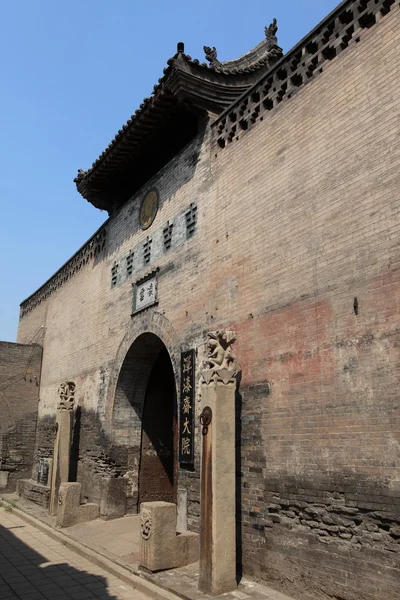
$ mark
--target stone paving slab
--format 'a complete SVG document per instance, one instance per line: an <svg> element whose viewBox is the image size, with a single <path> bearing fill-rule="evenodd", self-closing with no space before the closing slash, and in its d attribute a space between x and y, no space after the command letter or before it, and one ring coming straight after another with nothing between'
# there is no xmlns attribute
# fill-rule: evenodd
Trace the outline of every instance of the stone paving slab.
<svg viewBox="0 0 400 600"><path fill-rule="evenodd" d="M89 600L93 599L108 600L149 600L149 596L138 590L134 589L125 582L67 548L61 542L53 540L33 526L28 524L15 514L0 507L0 600Z"/></svg>
<svg viewBox="0 0 400 600"><path fill-rule="evenodd" d="M127 581L129 576L143 579L150 585L159 590L160 600L166 595L170 594L172 600L174 595L185 600L207 600L212 598L199 591L197 587L199 571L198 562L178 569L151 574L141 571L138 565L138 553L140 518L136 514L109 521L99 519L67 528L58 529L56 535L70 539L73 544L80 543L79 553L85 554L85 547L92 556L96 554L104 570L106 564L114 564L115 572L124 579L123 572L127 573ZM240 583L237 590L217 597L226 600L296 600L280 592L258 582L243 578ZM46 527L54 527L55 520L42 508L22 500L18 496L11 499L15 501L22 517L36 520L38 524L42 523ZM150 594L154 599L156 592L154 588Z"/></svg>
<svg viewBox="0 0 400 600"><path fill-rule="evenodd" d="M85 523L66 528L61 531L83 543L89 544L92 548L96 547L118 557L128 565L138 566L139 558L139 551L140 515L131 515L110 521L106 521L99 519Z"/></svg>
<svg viewBox="0 0 400 600"><path fill-rule="evenodd" d="M211 598L198 590L199 563L194 563L181 568L149 575L141 572L139 568L139 547L140 518L138 514L106 522L100 519L63 529L64 533L88 545L92 548L101 551L106 551L115 558L119 559L119 564L124 564L135 572L155 583L165 590L169 590L185 599L195 600ZM238 590L222 595L225 600L285 600L294 600L287 596L266 586L244 578L239 585Z"/></svg>

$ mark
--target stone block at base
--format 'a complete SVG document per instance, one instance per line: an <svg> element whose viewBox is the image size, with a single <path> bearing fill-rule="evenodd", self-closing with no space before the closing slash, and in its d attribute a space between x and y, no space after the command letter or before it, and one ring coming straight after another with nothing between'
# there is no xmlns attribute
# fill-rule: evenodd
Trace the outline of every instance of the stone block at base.
<svg viewBox="0 0 400 600"><path fill-rule="evenodd" d="M9 475L9 471L0 471L0 490L3 489L5 489L7 487Z"/></svg>
<svg viewBox="0 0 400 600"><path fill-rule="evenodd" d="M99 505L94 503L88 503L80 505L78 510L74 516L74 524L82 523L83 522L87 522L99 518L100 514Z"/></svg>
<svg viewBox="0 0 400 600"><path fill-rule="evenodd" d="M107 520L109 520L121 517L125 515L127 511L127 491L128 479L114 478L103 478L101 484L102 492L100 504L100 515Z"/></svg>
<svg viewBox="0 0 400 600"><path fill-rule="evenodd" d="M184 566L199 559L199 534L188 532L176 533L177 516L177 508L175 504L164 502L150 502L141 504L141 513L140 566L154 572Z"/></svg>
<svg viewBox="0 0 400 600"><path fill-rule="evenodd" d="M76 524L93 520L100 516L100 508L98 504L90 503L80 505L81 489L81 483L61 483L59 490L58 501L58 506L56 522L57 526L62 527L68 527Z"/></svg>
<svg viewBox="0 0 400 600"><path fill-rule="evenodd" d="M200 541L199 538L199 534L192 532L187 531L177 534L176 538L177 550L177 558L182 557L183 562L178 566L184 566L190 564L199 560L199 545Z"/></svg>
<svg viewBox="0 0 400 600"><path fill-rule="evenodd" d="M34 503L47 509L49 507L50 493L50 487L45 485L39 484L34 481L30 479L21 479L17 481L17 491L18 495Z"/></svg>

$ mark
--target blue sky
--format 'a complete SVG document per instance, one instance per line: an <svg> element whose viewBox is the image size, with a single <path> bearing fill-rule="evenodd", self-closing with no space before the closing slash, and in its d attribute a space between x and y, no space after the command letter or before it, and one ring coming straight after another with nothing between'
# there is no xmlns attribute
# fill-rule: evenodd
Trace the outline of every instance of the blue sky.
<svg viewBox="0 0 400 600"><path fill-rule="evenodd" d="M170 56L175 54L177 41L184 41L186 53L203 61L202 45L217 46L219 60L233 59L247 51L263 39L265 26L276 16L279 25L278 40L285 53L338 4L338 0L250 0L246 3L235 0L205 0L201 2L160 0L145 1L139 0L3 0L0 4L0 49L1 61L0 134L0 262L1 273L0 316L0 340L15 341L18 324L19 304L56 271L91 235L107 217L80 197L73 182L78 168L88 168L146 96L150 95Z"/></svg>

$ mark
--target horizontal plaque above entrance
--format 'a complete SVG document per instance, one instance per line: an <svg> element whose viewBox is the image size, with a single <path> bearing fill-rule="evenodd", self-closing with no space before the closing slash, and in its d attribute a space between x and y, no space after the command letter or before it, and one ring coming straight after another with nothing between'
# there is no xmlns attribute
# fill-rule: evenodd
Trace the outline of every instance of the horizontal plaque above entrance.
<svg viewBox="0 0 400 600"><path fill-rule="evenodd" d="M133 295L132 314L135 314L149 307L158 303L157 278L156 272L153 272L147 277L133 284Z"/></svg>

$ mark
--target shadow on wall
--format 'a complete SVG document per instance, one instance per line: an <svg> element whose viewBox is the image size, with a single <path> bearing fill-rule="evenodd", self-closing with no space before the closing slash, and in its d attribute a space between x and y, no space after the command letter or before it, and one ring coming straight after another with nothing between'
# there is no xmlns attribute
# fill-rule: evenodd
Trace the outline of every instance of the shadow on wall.
<svg viewBox="0 0 400 600"><path fill-rule="evenodd" d="M51 554L47 557L40 554L24 543L10 530L15 529L23 533L26 526L18 526L7 528L0 525L0 598L41 598L48 594L52 597L63 596L66 592L71 600L77 600L88 597L91 591L93 596L105 600L117 600L116 596L108 591L106 578L77 569L67 563L45 565L52 560Z"/></svg>
<svg viewBox="0 0 400 600"><path fill-rule="evenodd" d="M41 418L38 418L37 424L34 457L32 473L32 479L36 481L38 474L38 467L41 459L50 459L53 457L55 433L56 414L52 415L47 415Z"/></svg>
<svg viewBox="0 0 400 600"><path fill-rule="evenodd" d="M129 444L122 440L112 440L104 429L103 424L95 410L86 410L79 405L75 411L72 438L69 480L78 482L82 484L82 503L94 502L101 505L107 515L107 501L119 504L118 515L137 512L137 482L140 451L140 445ZM54 433L55 417L46 416L38 421L35 458L32 479L36 481L38 473L38 464L41 459L52 458L54 446ZM127 435L129 432L129 423L127 423ZM139 428L142 426L137 416ZM130 407L133 414L134 410Z"/></svg>
<svg viewBox="0 0 400 600"><path fill-rule="evenodd" d="M146 496L146 484L152 479L158 491L162 490L167 495L158 498L154 485L151 494L154 498L172 501L172 497L168 497L167 489L173 488L173 430L176 413L176 385L171 360L163 341L155 334L148 332L138 336L127 351L121 367L116 385L112 416L112 440L110 454L115 463L124 469L123 475L128 479L128 512L136 512L139 499L139 486L141 490L141 501L149 500ZM139 468L141 473L151 474L151 477L141 478L141 486L138 480ZM169 484L164 476L168 473ZM143 452L139 451L142 445Z"/></svg>
<svg viewBox="0 0 400 600"><path fill-rule="evenodd" d="M68 480L71 482L77 482L78 466L79 456L80 436L82 413L81 406L78 405L75 411L72 435L72 440L70 462L69 475Z"/></svg>
<svg viewBox="0 0 400 600"><path fill-rule="evenodd" d="M235 496L236 524L236 574L237 582L239 583L243 575L242 558L243 560L242 551L242 458L241 454L242 436L242 427L241 423L242 409L242 396L240 393L241 371L237 375L237 384L235 396L235 460L236 482Z"/></svg>
<svg viewBox="0 0 400 600"><path fill-rule="evenodd" d="M116 490L115 485L116 479L124 484L127 480L122 478L128 470L129 458L129 448L120 448L113 446L103 427L101 420L95 411L78 408L75 415L73 435L70 474L70 480L79 482L82 486L82 502L96 502L102 507L102 514L108 515L107 504L108 500L119 505L117 517L126 513L127 496L129 492L124 485ZM109 497L110 491L110 486L114 488L113 499Z"/></svg>
<svg viewBox="0 0 400 600"><path fill-rule="evenodd" d="M97 413L78 406L75 411L74 416L70 457L69 482L79 482L81 486L81 501L84 505L89 502L99 504L102 517L113 518L122 516L129 512L136 512L137 504L131 502L132 494L126 474L129 462L129 452L137 452L131 448L120 448L113 446L105 431ZM47 416L38 421L35 457L32 473L32 481L46 485L46 482L38 478L40 461L53 458L55 431L55 415ZM129 510L132 503L134 510ZM47 486L51 485L48 479Z"/></svg>
<svg viewBox="0 0 400 600"><path fill-rule="evenodd" d="M21 344L10 342L0 342L0 477L0 485L4 490L4 483L7 483L7 492L15 489L17 479L30 476L32 469L36 432L37 411L42 354L42 347L38 344Z"/></svg>
<svg viewBox="0 0 400 600"><path fill-rule="evenodd" d="M23 418L16 420L11 424L3 424L0 428L0 474L0 489L7 492L14 492L17 480L23 478L30 477L32 469L32 460L36 430L36 426L37 412L27 412Z"/></svg>
<svg viewBox="0 0 400 600"><path fill-rule="evenodd" d="M157 335L147 332L139 336L131 346L123 361L116 385L111 425L101 420L97 411L78 406L75 410L70 461L69 481L81 483L82 489L81 501L99 504L101 515L110 518L138 512L139 488L141 492L140 501L154 499L176 502L176 477L174 457L177 453L176 445L176 385L172 363L165 345ZM38 426L36 461L52 456L54 441L54 418L45 417L39 421ZM37 474L37 467L32 476Z"/></svg>

